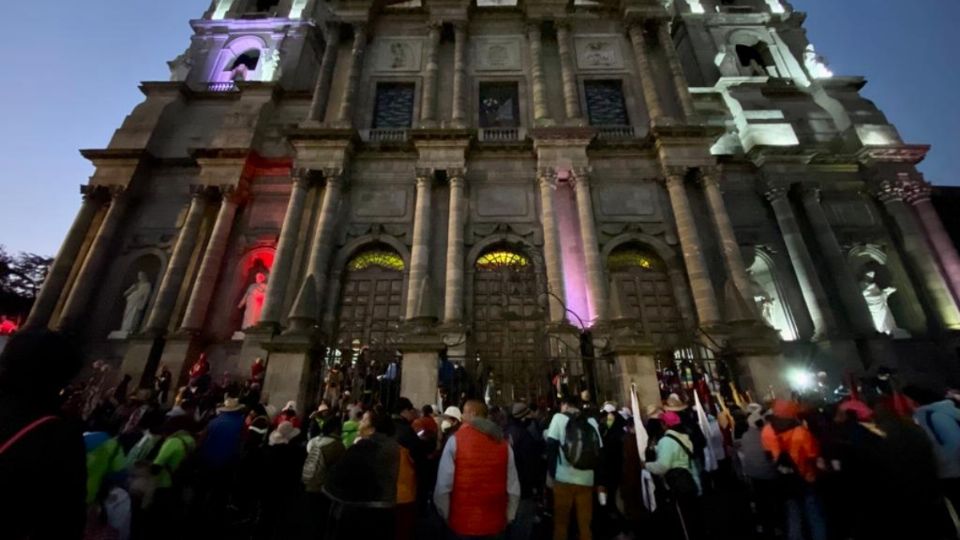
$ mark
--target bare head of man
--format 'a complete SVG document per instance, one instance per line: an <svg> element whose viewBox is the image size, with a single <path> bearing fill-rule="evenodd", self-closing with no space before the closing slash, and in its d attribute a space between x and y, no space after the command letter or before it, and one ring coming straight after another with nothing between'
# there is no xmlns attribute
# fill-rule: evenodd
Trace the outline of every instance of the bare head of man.
<svg viewBox="0 0 960 540"><path fill-rule="evenodd" d="M486 418L488 415L488 408L484 403L478 400L470 400L465 403L463 411L463 422L470 422L477 418Z"/></svg>

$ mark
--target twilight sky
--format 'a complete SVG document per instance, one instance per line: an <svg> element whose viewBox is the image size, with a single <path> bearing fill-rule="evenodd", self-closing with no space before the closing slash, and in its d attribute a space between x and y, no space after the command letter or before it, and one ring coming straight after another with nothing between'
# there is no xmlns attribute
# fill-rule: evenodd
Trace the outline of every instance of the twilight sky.
<svg viewBox="0 0 960 540"><path fill-rule="evenodd" d="M166 63L187 48L191 31L188 21L201 15L210 0L99 0L92 2L8 2L5 20L17 22L6 26L5 70L0 78L0 192L0 243L12 252L27 251L54 256L80 204L79 187L92 173L92 167L77 151L81 148L102 148L131 109L143 99L137 82L169 79ZM865 76L869 82L863 93L885 111L907 142L932 144L934 148L921 168L930 182L960 185L960 175L952 175L951 159L960 155L960 68L955 56L958 47L955 25L960 18L960 1L949 0L792 0L793 6L810 14L806 26L814 44L837 74Z"/></svg>

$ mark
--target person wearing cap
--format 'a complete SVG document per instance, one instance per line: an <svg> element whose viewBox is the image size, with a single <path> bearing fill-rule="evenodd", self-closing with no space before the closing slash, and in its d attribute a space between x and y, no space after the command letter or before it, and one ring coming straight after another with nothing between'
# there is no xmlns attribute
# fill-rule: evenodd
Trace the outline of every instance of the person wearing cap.
<svg viewBox="0 0 960 540"><path fill-rule="evenodd" d="M548 452L548 467L553 483L554 513L554 540L567 540L571 514L575 513L580 540L592 540L591 526L593 510L593 495L595 483L595 470L578 469L569 462L564 454L563 447L565 443L568 423L582 413L579 408L579 400L572 396L565 396L561 401L560 414L554 414L546 433ZM602 444L599 432L599 426L595 418L589 417L586 423L596 431L596 436Z"/></svg>
<svg viewBox="0 0 960 540"><path fill-rule="evenodd" d="M295 427L300 428L300 420L298 417L296 409L296 402L292 400L287 402L274 419L273 424L274 429L278 428L280 423L287 421L291 423Z"/></svg>
<svg viewBox="0 0 960 540"><path fill-rule="evenodd" d="M456 538L475 538L496 537L504 532L508 524L514 520L521 496L521 487L517 472L514 453L497 424L487 418L488 412L486 405L479 401L471 400L464 405L463 425L449 441L442 454L434 496L436 508Z"/></svg>
<svg viewBox="0 0 960 540"><path fill-rule="evenodd" d="M536 517L537 497L541 494L543 480L545 473L545 465L542 458L543 452L543 443L534 438L528 425L531 421L532 411L526 403L513 403L504 433L513 451L521 488L521 495L515 520L508 529L507 534L509 539L523 540L531 538Z"/></svg>
<svg viewBox="0 0 960 540"><path fill-rule="evenodd" d="M777 470L763 446L761 439L761 432L765 425L765 421L761 412L763 408L758 404L752 403L747 406L748 415L746 420L747 428L739 440L739 448L742 471L748 482L751 497L757 509L757 516L759 520L759 525L765 535L772 538L776 528L780 525L778 517L779 513L776 506L777 497Z"/></svg>
<svg viewBox="0 0 960 540"><path fill-rule="evenodd" d="M826 536L826 524L820 500L815 489L818 472L817 462L821 455L818 442L800 419L800 407L798 403L788 400L775 400L769 423L765 425L761 433L762 445L777 467L786 510L787 522L787 535L790 540L800 540L804 538L803 533L804 527L808 528L812 540L824 540Z"/></svg>
<svg viewBox="0 0 960 540"><path fill-rule="evenodd" d="M705 449L707 445L707 439L700 426L696 411L685 403L681 399L676 393L671 393L663 405L663 410L667 412L673 412L677 414L681 421L681 425L677 427L676 431L686 434L691 440L694 446L694 453L697 459L702 462L705 456Z"/></svg>
<svg viewBox="0 0 960 540"><path fill-rule="evenodd" d="M656 443L656 459L646 462L643 466L652 474L665 478L671 470L680 469L688 471L694 482L698 493L702 493L702 485L696 461L693 457L694 445L690 437L683 431L681 418L675 411L667 410L659 418L666 430ZM675 509L678 514L677 530L685 530L691 539L703 538L702 523L698 495L675 495Z"/></svg>
<svg viewBox="0 0 960 540"><path fill-rule="evenodd" d="M264 451L265 479L262 516L258 528L262 538L291 538L297 533L298 517L293 510L296 505L302 488L301 477L304 460L304 451L301 445L293 442L300 434L301 430L288 421L284 421L268 436L268 446Z"/></svg>
<svg viewBox="0 0 960 540"><path fill-rule="evenodd" d="M440 429L441 433L440 448L443 449L450 438L460 427L462 420L462 413L458 407L454 406L449 406L441 416Z"/></svg>
<svg viewBox="0 0 960 540"><path fill-rule="evenodd" d="M218 473L226 470L234 465L239 455L240 443L243 431L245 419L245 409L237 397L227 396L224 401L223 405L217 408L217 416L209 422L204 432L199 450L199 455L202 462L211 472Z"/></svg>

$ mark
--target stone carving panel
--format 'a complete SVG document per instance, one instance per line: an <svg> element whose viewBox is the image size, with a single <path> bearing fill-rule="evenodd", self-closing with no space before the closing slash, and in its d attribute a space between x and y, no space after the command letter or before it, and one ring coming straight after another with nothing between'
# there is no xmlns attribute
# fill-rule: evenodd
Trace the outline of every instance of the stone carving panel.
<svg viewBox="0 0 960 540"><path fill-rule="evenodd" d="M623 183L619 184L602 184L597 187L597 197L601 214L606 217L611 218L638 217L651 217L657 214L656 194L650 186Z"/></svg>
<svg viewBox="0 0 960 540"><path fill-rule="evenodd" d="M369 188L355 188L352 192L352 205L354 216L359 219L372 218L402 218L407 214L408 198L407 190L385 190Z"/></svg>
<svg viewBox="0 0 960 540"><path fill-rule="evenodd" d="M379 40L374 65L377 72L421 72L423 42L420 38L392 39Z"/></svg>
<svg viewBox="0 0 960 540"><path fill-rule="evenodd" d="M531 206L531 190L521 186L499 185L488 185L478 187L475 192L476 213L481 218L525 218L530 214Z"/></svg>
<svg viewBox="0 0 960 540"><path fill-rule="evenodd" d="M616 70L625 68L621 48L621 41L615 36L578 36L575 40L577 63L578 68L582 70Z"/></svg>
<svg viewBox="0 0 960 540"><path fill-rule="evenodd" d="M835 226L853 228L871 228L877 226L877 220L868 202L861 199L839 199L841 200L823 201L830 223Z"/></svg>
<svg viewBox="0 0 960 540"><path fill-rule="evenodd" d="M476 71L520 71L522 67L520 53L520 37L503 37L501 38L478 38L474 40L474 64Z"/></svg>

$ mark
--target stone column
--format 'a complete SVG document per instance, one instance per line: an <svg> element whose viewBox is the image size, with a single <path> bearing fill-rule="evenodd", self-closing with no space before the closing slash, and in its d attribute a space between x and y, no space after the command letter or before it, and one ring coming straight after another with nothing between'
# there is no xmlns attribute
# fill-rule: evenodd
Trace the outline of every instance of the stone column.
<svg viewBox="0 0 960 540"><path fill-rule="evenodd" d="M100 197L100 190L94 187L82 186L82 204L68 233L49 271L24 327L26 329L41 328L48 324L66 284L70 274L93 220L102 204Z"/></svg>
<svg viewBox="0 0 960 540"><path fill-rule="evenodd" d="M751 293L753 286L746 269L739 244L736 238L735 232L725 205L720 187L722 172L718 169L707 168L703 170L701 179L709 210L713 224L721 244L726 269L730 278L742 296L746 299ZM747 304L753 306L755 302L747 299Z"/></svg>
<svg viewBox="0 0 960 540"><path fill-rule="evenodd" d="M599 250L599 243L594 216L590 186L589 169L584 169L574 170L577 208L586 267L588 289L590 294L590 302L595 320L600 321L607 320L608 314L607 306L608 300L606 277Z"/></svg>
<svg viewBox="0 0 960 540"><path fill-rule="evenodd" d="M566 119L574 124L581 121L581 110L577 87L576 73L571 46L571 38L570 33L571 25L569 21L557 21L557 35L559 54L560 58Z"/></svg>
<svg viewBox="0 0 960 540"><path fill-rule="evenodd" d="M634 20L629 22L628 30L631 41L646 105L651 122L664 116L664 112L657 88L650 62L648 51L644 34L644 20Z"/></svg>
<svg viewBox="0 0 960 540"><path fill-rule="evenodd" d="M464 128L468 126L467 115L467 97L469 93L467 86L468 80L466 72L467 56L467 21L458 21L454 23L455 39L454 54L453 103L452 121L455 127Z"/></svg>
<svg viewBox="0 0 960 540"><path fill-rule="evenodd" d="M102 278L101 274L111 247L123 220L127 205L128 192L123 187L113 187L111 191L111 201L105 217L95 237L62 310L58 326L60 330L73 329L88 313L88 304L92 293Z"/></svg>
<svg viewBox="0 0 960 540"><path fill-rule="evenodd" d="M465 181L465 170L448 170L450 198L449 207L446 261L446 284L444 298L444 322L449 324L460 323L463 318L464 241L464 211L466 204L464 195Z"/></svg>
<svg viewBox="0 0 960 540"><path fill-rule="evenodd" d="M696 108L678 55L672 38L669 26L670 22L665 21L657 24L658 36L661 47L665 54L671 74L685 118L689 120L696 116Z"/></svg>
<svg viewBox="0 0 960 540"><path fill-rule="evenodd" d="M938 313L943 326L948 329L960 329L960 311L950 291L946 280L938 267L937 262L922 230L910 208L904 201L903 181L883 181L878 188L877 195L884 205L900 231L901 247L911 265L920 279L934 310Z"/></svg>
<svg viewBox="0 0 960 540"><path fill-rule="evenodd" d="M854 331L860 335L871 335L877 333L870 313L856 280L851 273L844 255L820 202L820 188L813 186L801 186L801 197L806 214L817 241L820 254L824 259L837 286L840 298Z"/></svg>
<svg viewBox="0 0 960 540"><path fill-rule="evenodd" d="M685 187L685 168L669 167L665 169L667 187L681 245L685 264L700 325L707 327L719 325L721 318L716 295L702 251L700 238Z"/></svg>
<svg viewBox="0 0 960 540"><path fill-rule="evenodd" d="M931 191L931 185L922 179L902 184L904 200L913 207L941 264L942 269L953 291L955 299L960 300L960 256L930 199Z"/></svg>
<svg viewBox="0 0 960 540"><path fill-rule="evenodd" d="M315 88L307 120L315 122L323 122L325 117L338 54L340 33L338 24L329 25L327 39Z"/></svg>
<svg viewBox="0 0 960 540"><path fill-rule="evenodd" d="M239 196L234 187L222 187L223 196L214 227L206 247L181 326L181 330L192 332L199 332L202 328L205 321L210 302L216 289L222 263L228 244L239 202Z"/></svg>
<svg viewBox="0 0 960 540"><path fill-rule="evenodd" d="M814 327L814 340L826 337L836 325L825 291L816 273L816 269L787 196L787 188L780 186L768 185L764 194L772 206L783 239Z"/></svg>
<svg viewBox="0 0 960 540"><path fill-rule="evenodd" d="M347 83L337 116L337 124L342 127L350 127L354 124L352 123L353 107L355 102L363 66L364 55L367 39L366 28L364 24L353 24L354 36L353 45L348 73Z"/></svg>
<svg viewBox="0 0 960 540"><path fill-rule="evenodd" d="M274 262L268 284L266 297L261 318L261 324L278 326L281 322L283 304L297 247L296 242L301 226L306 198L311 182L311 171L307 169L302 169L294 172L290 196L287 209L279 238Z"/></svg>
<svg viewBox="0 0 960 540"><path fill-rule="evenodd" d="M171 257L158 290L156 300L147 320L146 331L156 335L163 335L166 331L188 266L197 240L198 233L207 205L206 186L194 186L193 191L193 197L188 210L186 218L181 229Z"/></svg>
<svg viewBox="0 0 960 540"><path fill-rule="evenodd" d="M546 100L546 92L543 72L542 55L542 42L539 22L532 22L527 27L527 32L530 49L531 63L531 74L533 90L533 104L535 125L542 125L550 123L549 111Z"/></svg>
<svg viewBox="0 0 960 540"><path fill-rule="evenodd" d="M437 84L439 68L438 59L441 22L431 21L429 25L428 37L425 54L426 58L426 66L423 76L423 82L421 100L420 123L422 127L433 127L437 124L436 112Z"/></svg>
<svg viewBox="0 0 960 540"><path fill-rule="evenodd" d="M333 245L337 214L340 206L344 184L344 178L341 170L324 171L325 185L320 213L316 224L312 241L309 261L306 276L312 279L314 287L312 291L301 289L299 296L306 294L312 294L314 298L308 299L299 297L292 310L289 318L306 318L314 322L319 320L321 311L320 305L327 280L327 273ZM310 313L298 313L299 303L310 307Z"/></svg>
<svg viewBox="0 0 960 540"><path fill-rule="evenodd" d="M413 319L422 315L421 304L425 282L428 276L429 258L429 247L431 219L431 203L433 176L433 171L429 169L418 169L416 181L416 209L413 234L410 269L408 277L406 319Z"/></svg>
<svg viewBox="0 0 960 540"><path fill-rule="evenodd" d="M555 200L556 180L552 171L543 169L538 172L537 182L539 187L541 200L541 220L543 231L544 255L549 293L548 298L551 323L562 323L566 320L565 303L565 292L559 234L555 210Z"/></svg>

